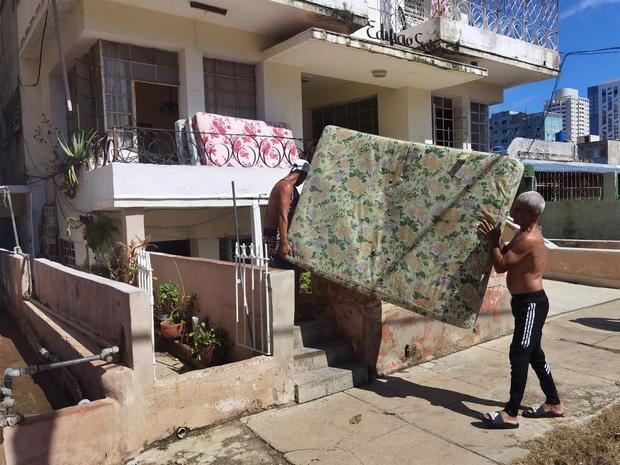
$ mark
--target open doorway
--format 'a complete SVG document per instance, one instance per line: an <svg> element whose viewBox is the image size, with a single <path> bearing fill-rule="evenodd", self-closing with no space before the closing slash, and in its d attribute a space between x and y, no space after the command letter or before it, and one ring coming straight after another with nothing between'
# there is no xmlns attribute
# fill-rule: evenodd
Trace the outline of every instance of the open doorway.
<svg viewBox="0 0 620 465"><path fill-rule="evenodd" d="M140 151L140 162L145 163L168 164L172 162L176 163L177 158L176 154L175 123L179 118L178 105L178 87L153 83L134 81L135 111L135 119L138 130L138 144Z"/></svg>

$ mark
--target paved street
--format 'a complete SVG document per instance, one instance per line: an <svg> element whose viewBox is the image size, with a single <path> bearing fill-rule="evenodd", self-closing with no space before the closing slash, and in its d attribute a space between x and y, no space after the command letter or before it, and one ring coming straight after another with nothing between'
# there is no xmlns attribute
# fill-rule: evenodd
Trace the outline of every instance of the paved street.
<svg viewBox="0 0 620 465"><path fill-rule="evenodd" d="M501 408L507 398L509 378L508 351L510 337L500 338L446 357L404 370L368 385L305 404L267 411L193 434L182 440L159 445L129 463L133 465L168 464L333 464L343 465L418 464L429 465L506 464L527 454L526 442L558 425L582 422L617 400L620 389L620 291L553 282L546 284L554 311L544 328L543 345L568 415L564 418L539 420L520 418L520 429L499 431L483 429L478 417L478 413ZM544 401L535 376L531 370L524 404L529 405Z"/></svg>

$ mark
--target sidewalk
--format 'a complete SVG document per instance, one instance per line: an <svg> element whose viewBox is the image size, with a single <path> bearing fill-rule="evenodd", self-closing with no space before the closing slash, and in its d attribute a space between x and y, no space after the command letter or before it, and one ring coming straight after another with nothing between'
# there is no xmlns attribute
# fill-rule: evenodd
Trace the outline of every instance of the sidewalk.
<svg viewBox="0 0 620 465"><path fill-rule="evenodd" d="M264 412L233 421L168 445L147 451L130 463L134 465L161 464L328 464L349 465L413 464L428 465L509 464L513 459L527 455L526 442L558 425L581 422L617 400L620 390L620 291L548 281L547 286L553 312L544 329L543 345L568 416L561 419L532 420L520 417L520 428L515 430L484 430L478 420L479 412L501 409L507 399L509 384L508 348L511 337L500 338L443 358L408 369L368 385L305 404ZM530 405L544 400L535 376L531 370L524 405Z"/></svg>

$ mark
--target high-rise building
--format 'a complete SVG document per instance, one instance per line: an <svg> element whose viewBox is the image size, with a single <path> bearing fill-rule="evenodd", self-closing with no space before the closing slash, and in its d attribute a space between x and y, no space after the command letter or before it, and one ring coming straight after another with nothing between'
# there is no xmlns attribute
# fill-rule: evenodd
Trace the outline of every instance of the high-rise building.
<svg viewBox="0 0 620 465"><path fill-rule="evenodd" d="M552 100L545 101L545 108L549 111L562 115L563 121L563 129L566 134L567 140L571 140L576 143L579 136L588 135L590 132L589 125L590 121L589 116L589 99L584 97L579 97L577 89L565 88L554 91Z"/></svg>
<svg viewBox="0 0 620 465"><path fill-rule="evenodd" d="M530 113L509 111L503 111L492 115L490 119L490 144L492 149L503 150L507 148L515 137L519 137L552 141L556 141L556 134L563 130L563 120L560 114L549 112Z"/></svg>
<svg viewBox="0 0 620 465"><path fill-rule="evenodd" d="M620 140L620 118L619 114L620 100L620 78L616 78L599 85L588 88L588 95L590 99L590 122L592 134L600 135L602 139Z"/></svg>

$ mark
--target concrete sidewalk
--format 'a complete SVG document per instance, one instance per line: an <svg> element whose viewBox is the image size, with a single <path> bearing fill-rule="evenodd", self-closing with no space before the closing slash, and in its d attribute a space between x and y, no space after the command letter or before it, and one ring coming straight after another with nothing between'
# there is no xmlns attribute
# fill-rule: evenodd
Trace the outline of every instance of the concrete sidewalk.
<svg viewBox="0 0 620 465"><path fill-rule="evenodd" d="M526 442L556 426L581 422L617 400L620 390L620 291L561 283L546 283L554 311L544 329L543 346L567 412L566 418L537 420L520 418L520 428L515 430L485 430L478 419L479 413L502 408L508 396L509 382L508 349L511 337L501 338L428 363L413 367L365 386L311 402L248 416L144 453L130 464L302 464L375 465L390 464L451 465L510 463L513 459L527 455ZM535 374L531 371L524 404L529 405L544 401Z"/></svg>

